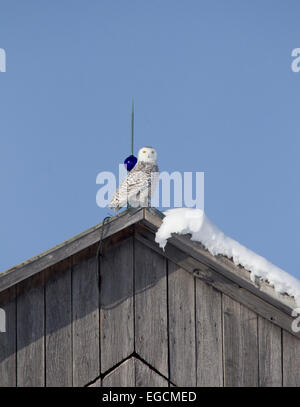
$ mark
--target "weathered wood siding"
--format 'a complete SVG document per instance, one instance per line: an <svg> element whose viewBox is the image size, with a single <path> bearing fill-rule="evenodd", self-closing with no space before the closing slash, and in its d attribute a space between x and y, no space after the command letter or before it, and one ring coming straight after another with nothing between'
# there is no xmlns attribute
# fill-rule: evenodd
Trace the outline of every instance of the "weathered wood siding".
<svg viewBox="0 0 300 407"><path fill-rule="evenodd" d="M175 248L164 253L153 249L131 232L105 244L100 264L100 276L98 272L95 246L91 247L0 293L0 306L6 313L6 332L0 332L0 386L203 386L300 386L300 340L285 329L262 317L252 297L248 307L238 299L237 288L222 278L217 279L202 271L197 274L189 272L194 268L193 260L185 263Z"/></svg>
<svg viewBox="0 0 300 407"><path fill-rule="evenodd" d="M134 283L133 278L133 237L115 244L104 253L101 264L101 308L100 312L101 350L101 373L104 373L133 353L134 349L134 303L133 287Z"/></svg>

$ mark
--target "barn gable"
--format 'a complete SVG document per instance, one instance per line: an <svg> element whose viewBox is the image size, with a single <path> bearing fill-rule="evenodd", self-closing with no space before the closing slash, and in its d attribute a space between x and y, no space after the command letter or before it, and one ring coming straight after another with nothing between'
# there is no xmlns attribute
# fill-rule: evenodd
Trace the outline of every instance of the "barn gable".
<svg viewBox="0 0 300 407"><path fill-rule="evenodd" d="M221 256L213 257L198 242L192 242L188 236L172 236L163 252L154 241L155 233L161 223L162 213L153 209L129 209L121 214L0 275L0 307L6 311L6 333L0 333L0 386L7 386L206 386L300 386L300 334L293 331L291 311L296 306L292 298L278 294L266 283L252 282L247 271ZM98 268L97 251L101 236L103 236L102 253Z"/></svg>

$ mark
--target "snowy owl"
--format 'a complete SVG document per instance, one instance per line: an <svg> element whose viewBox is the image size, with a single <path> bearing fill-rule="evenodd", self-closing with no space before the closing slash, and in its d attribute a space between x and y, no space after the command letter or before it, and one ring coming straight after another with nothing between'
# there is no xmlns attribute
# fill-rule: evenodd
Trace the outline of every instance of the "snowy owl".
<svg viewBox="0 0 300 407"><path fill-rule="evenodd" d="M134 207L142 207L149 206L150 201L156 187L158 178L157 153L155 149L151 147L144 147L139 150L137 163L133 169L128 174L113 196L111 201L109 207L117 211L123 207L128 203Z"/></svg>

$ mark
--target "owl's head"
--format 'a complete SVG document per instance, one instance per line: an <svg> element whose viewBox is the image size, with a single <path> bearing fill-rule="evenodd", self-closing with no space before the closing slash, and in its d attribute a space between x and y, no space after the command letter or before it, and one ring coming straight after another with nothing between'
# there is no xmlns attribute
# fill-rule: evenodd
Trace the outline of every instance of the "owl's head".
<svg viewBox="0 0 300 407"><path fill-rule="evenodd" d="M156 163L157 161L157 153L155 149L151 147L147 146L142 148L141 148L138 153L138 161L141 161L151 163Z"/></svg>

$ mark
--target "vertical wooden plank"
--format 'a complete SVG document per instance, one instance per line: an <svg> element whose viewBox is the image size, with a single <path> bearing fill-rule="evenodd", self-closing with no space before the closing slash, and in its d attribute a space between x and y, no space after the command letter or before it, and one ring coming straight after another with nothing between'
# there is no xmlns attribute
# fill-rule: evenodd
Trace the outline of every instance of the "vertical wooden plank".
<svg viewBox="0 0 300 407"><path fill-rule="evenodd" d="M151 369L146 365L144 363L137 359L135 359L135 386L138 387L168 387L168 380L167 380L156 372Z"/></svg>
<svg viewBox="0 0 300 407"><path fill-rule="evenodd" d="M259 316L258 319L258 327L259 349L259 386L264 387L278 387L282 386L282 366L281 359L282 361L281 338L281 328L280 328L267 320Z"/></svg>
<svg viewBox="0 0 300 407"><path fill-rule="evenodd" d="M44 274L40 273L19 283L17 289L18 293L17 302L17 385L21 387L39 387L45 385L44 344L45 325L44 316Z"/></svg>
<svg viewBox="0 0 300 407"><path fill-rule="evenodd" d="M15 287L13 287L0 293L0 308L4 318L3 324L4 332L0 332L0 387L12 387L16 386L16 310Z"/></svg>
<svg viewBox="0 0 300 407"><path fill-rule="evenodd" d="M258 386L258 358L257 315L247 308L223 294L223 300L224 354L225 386L234 387L240 386L242 387L246 386L251 387Z"/></svg>
<svg viewBox="0 0 300 407"><path fill-rule="evenodd" d="M46 274L45 304L46 316L46 386L51 387L65 387L72 386L72 345L71 302L71 270L69 262L65 262L52 267Z"/></svg>
<svg viewBox="0 0 300 407"><path fill-rule="evenodd" d="M97 271L97 262L95 257L90 258L80 258L77 263L75 257L72 272L72 317L73 321L72 325L73 347L73 386L84 386L100 375L100 364L99 327L99 295Z"/></svg>
<svg viewBox="0 0 300 407"><path fill-rule="evenodd" d="M114 244L115 245L105 251L101 261L101 359L101 372L103 373L128 356L134 351L134 325L133 302L133 237Z"/></svg>
<svg viewBox="0 0 300 407"><path fill-rule="evenodd" d="M222 338L222 295L212 287L195 277L196 291L196 332L197 344L197 387L219 387L223 386L223 361Z"/></svg>
<svg viewBox="0 0 300 407"><path fill-rule="evenodd" d="M283 349L282 348L283 354L283 387L300 387L300 340L283 329L282 333L283 335L282 339Z"/></svg>
<svg viewBox="0 0 300 407"><path fill-rule="evenodd" d="M135 387L135 358L132 357L124 362L111 372L104 377L102 381L102 387Z"/></svg>
<svg viewBox="0 0 300 407"><path fill-rule="evenodd" d="M169 335L170 357L170 380L178 386L196 386L196 358L195 335L195 306L194 277L189 273L178 266L169 260L168 265L168 286L169 318Z"/></svg>
<svg viewBox="0 0 300 407"><path fill-rule="evenodd" d="M168 380L167 380L142 362L134 357L131 357L113 370L104 377L102 381L102 387L168 387Z"/></svg>
<svg viewBox="0 0 300 407"><path fill-rule="evenodd" d="M138 241L135 241L135 334L136 352L151 365L168 378L168 343L167 320L167 291L166 262L165 258L145 246Z"/></svg>
<svg viewBox="0 0 300 407"><path fill-rule="evenodd" d="M91 384L87 386L89 387L102 387L102 379L100 378L98 379L94 382Z"/></svg>

